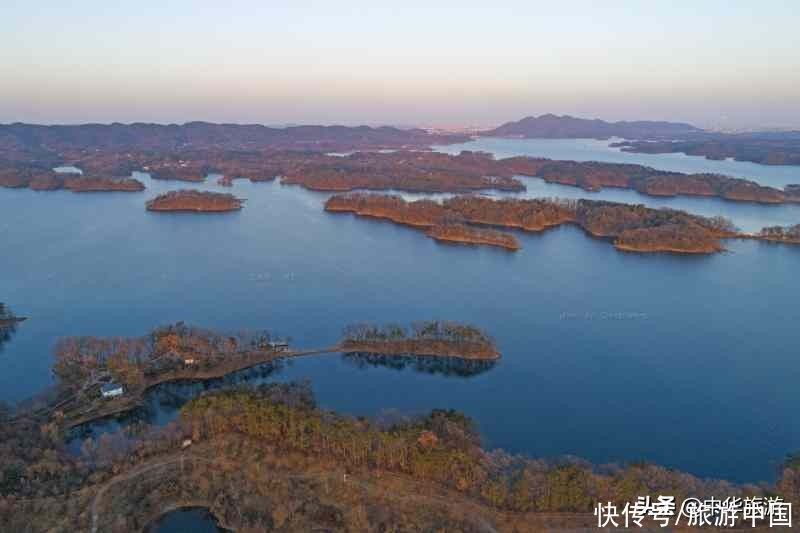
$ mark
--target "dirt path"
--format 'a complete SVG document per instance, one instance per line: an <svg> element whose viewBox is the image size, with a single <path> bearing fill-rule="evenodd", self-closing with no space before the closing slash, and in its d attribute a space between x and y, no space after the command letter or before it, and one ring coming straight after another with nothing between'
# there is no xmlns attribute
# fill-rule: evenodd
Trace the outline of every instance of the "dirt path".
<svg viewBox="0 0 800 533"><path fill-rule="evenodd" d="M380 494L387 499L409 503L429 504L434 503L456 514L467 516L483 533L497 533L496 527L492 522L514 515L484 507L481 503L445 487L436 484L420 481L401 474L383 471L376 477L372 478L372 473L366 478L358 474L346 474L344 469L336 469L328 471L297 474L276 473L276 477L285 480L334 480L356 485L366 493L375 495ZM98 489L91 503L91 533L99 533L101 518L101 506L108 491L121 484L133 481L141 481L142 477L154 473L159 473L166 468L182 462L202 462L212 466L220 464L219 460L209 458L197 452L204 447L200 442L198 449L175 452L138 466L109 480ZM531 513L527 515L535 528L550 529L553 520L570 525L574 531L583 530L591 526L593 519L591 514L581 513ZM159 516L165 512L185 507L188 502L172 502L165 505L159 512ZM392 479L402 484L407 490L397 492L395 486L385 483ZM235 531L236 527L226 524L228 530Z"/></svg>
<svg viewBox="0 0 800 533"><path fill-rule="evenodd" d="M160 469L172 464L178 463L185 458L184 454L178 453L159 460L153 463L148 463L135 468L123 474L121 474L113 478L101 487L96 494L92 502L91 511L92 522L91 533L97 533L99 525L99 505L108 490L120 483L125 482L151 471Z"/></svg>

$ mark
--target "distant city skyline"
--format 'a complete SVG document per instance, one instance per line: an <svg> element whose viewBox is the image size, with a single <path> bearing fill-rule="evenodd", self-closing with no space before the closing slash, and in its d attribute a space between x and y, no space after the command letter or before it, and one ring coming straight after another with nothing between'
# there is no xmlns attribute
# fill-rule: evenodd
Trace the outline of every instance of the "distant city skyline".
<svg viewBox="0 0 800 533"><path fill-rule="evenodd" d="M36 123L139 122L178 123L197 121L273 124L384 124L432 127L489 127L526 116L549 113L607 120L669 120L715 129L800 128L800 37L800 11L794 1L673 1L596 3L587 1L537 2L411 1L389 6L363 0L332 3L301 1L275 6L252 0L221 3L205 1L139 2L135 6L87 0L75 3L48 2L5 5L0 27L5 42L0 49L0 124L19 121Z"/></svg>

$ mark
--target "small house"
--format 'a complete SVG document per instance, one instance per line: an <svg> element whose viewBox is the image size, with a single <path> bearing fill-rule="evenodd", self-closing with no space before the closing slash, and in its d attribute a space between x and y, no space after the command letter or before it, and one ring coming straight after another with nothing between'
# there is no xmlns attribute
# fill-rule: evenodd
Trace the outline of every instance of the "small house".
<svg viewBox="0 0 800 533"><path fill-rule="evenodd" d="M109 383L102 385L101 390L102 396L106 398L110 398L122 395L124 391L124 389L122 385L115 383Z"/></svg>

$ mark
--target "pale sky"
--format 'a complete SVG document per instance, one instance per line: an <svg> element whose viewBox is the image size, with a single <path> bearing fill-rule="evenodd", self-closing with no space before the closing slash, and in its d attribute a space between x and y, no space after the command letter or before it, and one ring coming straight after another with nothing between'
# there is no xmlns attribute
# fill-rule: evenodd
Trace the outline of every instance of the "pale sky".
<svg viewBox="0 0 800 533"><path fill-rule="evenodd" d="M183 122L192 120L276 124L283 123L441 125L487 125L549 112L607 119L659 119L688 121L704 127L800 127L800 5L797 0L547 1L346 1L157 1L119 2L75 0L5 3L0 14L0 122L72 123L121 121Z"/></svg>

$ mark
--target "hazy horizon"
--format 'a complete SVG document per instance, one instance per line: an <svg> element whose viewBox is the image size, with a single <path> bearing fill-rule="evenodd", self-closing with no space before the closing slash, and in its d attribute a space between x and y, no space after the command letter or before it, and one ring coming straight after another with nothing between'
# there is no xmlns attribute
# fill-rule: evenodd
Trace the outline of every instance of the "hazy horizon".
<svg viewBox="0 0 800 533"><path fill-rule="evenodd" d="M0 28L6 38L0 53L0 123L23 122L49 124L132 122L179 123L198 121L275 125L314 124L486 127L545 113L609 120L662 120L686 122L705 128L800 128L800 108L796 89L800 84L800 57L796 32L800 18L794 2L671 2L599 4L573 1L552 5L517 1L495 4L468 2L408 3L397 9L360 1L331 4L309 1L270 7L258 2L141 2L135 9L88 0L76 5L57 3L6 6Z"/></svg>

